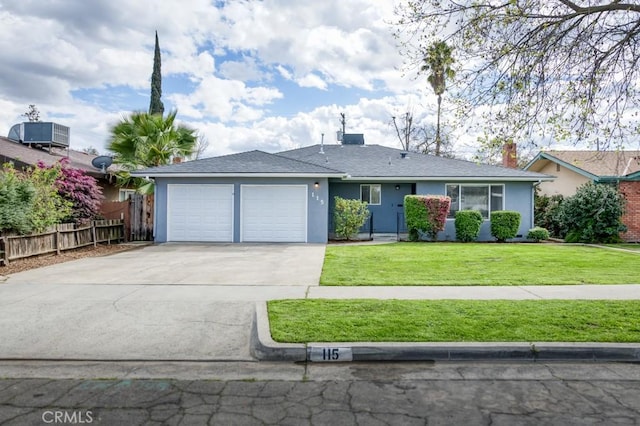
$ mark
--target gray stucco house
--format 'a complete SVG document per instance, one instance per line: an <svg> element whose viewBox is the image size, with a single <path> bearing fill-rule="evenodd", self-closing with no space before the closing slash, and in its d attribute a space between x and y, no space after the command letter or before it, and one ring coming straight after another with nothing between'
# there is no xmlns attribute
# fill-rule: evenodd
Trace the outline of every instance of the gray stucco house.
<svg viewBox="0 0 640 426"><path fill-rule="evenodd" d="M134 174L155 179L155 238L157 242L180 241L243 242L296 242L325 243L331 235L334 197L363 199L369 203L372 219L366 226L372 226L372 233L394 233L404 231L403 199L408 194L449 195L452 199L452 210L445 229L438 237L449 240L455 240L454 215L458 209L477 209L486 219L481 229L480 240L490 240L489 221L492 210L516 210L521 212L522 220L519 235L524 236L533 225L533 187L541 181L553 179L547 175L504 167L414 153L377 145L365 145L362 141L354 144L315 145L273 154L260 151L252 151L140 170Z"/></svg>

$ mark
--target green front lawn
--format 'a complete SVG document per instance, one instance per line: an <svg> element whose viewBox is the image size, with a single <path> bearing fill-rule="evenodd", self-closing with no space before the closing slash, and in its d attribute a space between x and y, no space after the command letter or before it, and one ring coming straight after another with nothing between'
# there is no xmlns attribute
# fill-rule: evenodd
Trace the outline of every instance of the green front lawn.
<svg viewBox="0 0 640 426"><path fill-rule="evenodd" d="M585 246L541 244L451 243L402 243L374 245L328 245L320 283L324 285L348 286L361 285L540 285L601 284L640 284L640 257L636 254Z"/></svg>
<svg viewBox="0 0 640 426"><path fill-rule="evenodd" d="M640 252L640 243L621 243L619 244L607 244L607 246L614 248L619 248L623 249L636 251Z"/></svg>
<svg viewBox="0 0 640 426"><path fill-rule="evenodd" d="M326 300L304 299L267 302L273 340L281 342L299 343L314 342L555 342L640 342L640 300L597 301L575 300L527 300L517 301L495 300L421 300L417 301L379 300Z"/></svg>

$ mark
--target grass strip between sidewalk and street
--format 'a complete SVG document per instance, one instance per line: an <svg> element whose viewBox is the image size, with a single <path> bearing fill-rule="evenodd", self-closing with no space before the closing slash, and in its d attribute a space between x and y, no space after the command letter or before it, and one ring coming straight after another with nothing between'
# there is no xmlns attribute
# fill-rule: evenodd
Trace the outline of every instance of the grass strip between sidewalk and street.
<svg viewBox="0 0 640 426"><path fill-rule="evenodd" d="M640 257L638 253L577 245L554 244L480 243L410 243L404 242L378 245L327 245L320 285L337 286L379 285L383 286L406 285L565 285L590 284L640 284Z"/></svg>
<svg viewBox="0 0 640 426"><path fill-rule="evenodd" d="M297 300L281 300L268 302L268 312L272 338L278 342L296 343L319 342L597 342L640 343L640 300L384 300L359 299L351 300L301 299Z"/></svg>

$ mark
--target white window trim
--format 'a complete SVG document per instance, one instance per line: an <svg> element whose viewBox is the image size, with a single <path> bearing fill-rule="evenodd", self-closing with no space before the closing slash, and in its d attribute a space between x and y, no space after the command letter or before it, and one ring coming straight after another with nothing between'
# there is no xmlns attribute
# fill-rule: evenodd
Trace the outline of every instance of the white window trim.
<svg viewBox="0 0 640 426"><path fill-rule="evenodd" d="M136 193L135 189L120 188L118 193L118 197L119 201L125 201L129 200L130 196Z"/></svg>
<svg viewBox="0 0 640 426"><path fill-rule="evenodd" d="M374 203L368 202L368 205L381 205L382 203L382 185L378 183L368 184L364 183L366 184L360 184L360 198L362 201L362 187L365 186L369 186L369 200L373 199L372 198L371 194L371 190L373 186L379 187L379 194L380 194L378 203Z"/></svg>
<svg viewBox="0 0 640 426"><path fill-rule="evenodd" d="M501 210L505 210L505 203L506 191L505 184L483 183L445 183L445 196L447 193L447 187L455 185L460 188L463 186L488 187L488 217L483 219L483 221L490 221L492 212L491 207L491 197L492 199L491 188L493 186L502 186L502 203ZM455 217L448 217L448 215L446 220L455 220ZM460 194L458 194L459 198L460 203ZM457 206L460 207L460 205Z"/></svg>

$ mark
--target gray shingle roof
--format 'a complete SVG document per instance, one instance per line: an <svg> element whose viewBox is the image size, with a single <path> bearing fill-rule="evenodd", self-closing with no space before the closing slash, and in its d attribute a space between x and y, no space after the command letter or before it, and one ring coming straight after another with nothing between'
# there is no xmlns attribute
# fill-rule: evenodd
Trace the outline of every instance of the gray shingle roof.
<svg viewBox="0 0 640 426"><path fill-rule="evenodd" d="M257 150L145 169L133 173L138 176L227 175L254 174L259 175L320 175L333 177L364 178L432 179L443 178L474 179L483 178L525 180L549 179L547 175L515 169L488 165L462 160L439 157L415 153L406 153L400 150L377 145L323 145L322 152L320 144L273 154Z"/></svg>
<svg viewBox="0 0 640 426"><path fill-rule="evenodd" d="M279 153L278 155L324 166L343 171L352 177L387 178L496 178L528 180L549 179L548 175L503 167L483 164L463 160L446 158L410 152L403 158L404 151L378 145L325 145L322 149L324 153L320 153L320 144Z"/></svg>
<svg viewBox="0 0 640 426"><path fill-rule="evenodd" d="M285 175L294 174L327 175L342 175L341 171L327 167L256 150L246 152L202 159L141 170L134 173L136 175L156 176L161 175L181 175L185 174L194 175L239 174L262 174Z"/></svg>

